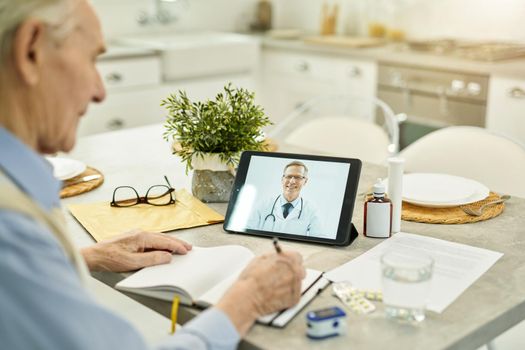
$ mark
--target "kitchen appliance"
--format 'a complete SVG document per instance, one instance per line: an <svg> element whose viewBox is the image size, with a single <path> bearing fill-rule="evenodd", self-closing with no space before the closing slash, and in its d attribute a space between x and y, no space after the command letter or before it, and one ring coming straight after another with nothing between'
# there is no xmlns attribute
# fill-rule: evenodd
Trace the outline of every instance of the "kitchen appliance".
<svg viewBox="0 0 525 350"><path fill-rule="evenodd" d="M425 68L408 67L408 66L380 63L378 73L378 97L389 105L395 113L403 113L407 114L407 120L400 125L400 150L422 136L439 128L454 125L467 125L485 127L485 121L489 76L483 75Z"/></svg>

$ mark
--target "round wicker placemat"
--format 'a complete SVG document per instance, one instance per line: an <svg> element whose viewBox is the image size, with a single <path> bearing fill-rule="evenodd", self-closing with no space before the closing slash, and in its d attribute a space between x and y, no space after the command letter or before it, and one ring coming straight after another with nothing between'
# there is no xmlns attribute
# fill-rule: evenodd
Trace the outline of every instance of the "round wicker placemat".
<svg viewBox="0 0 525 350"><path fill-rule="evenodd" d="M432 208L422 207L403 202L402 207L402 220L424 223L441 224L458 224L469 223L487 220L501 214L505 206L504 203L495 204L485 208L481 216L473 216L465 213L461 208L464 207L469 207L473 209L477 209L482 205L489 202L500 199L499 195L493 192L490 192L489 196L483 200L463 206L448 208Z"/></svg>
<svg viewBox="0 0 525 350"><path fill-rule="evenodd" d="M104 177L101 172L94 168L87 167L85 171L79 175L73 178L66 180L63 184L64 186L60 192L60 198L65 198L70 197L90 191L100 186L104 182ZM68 183L73 183L76 181L78 181L85 176L92 175L96 174L101 175L100 178L89 181L68 185Z"/></svg>

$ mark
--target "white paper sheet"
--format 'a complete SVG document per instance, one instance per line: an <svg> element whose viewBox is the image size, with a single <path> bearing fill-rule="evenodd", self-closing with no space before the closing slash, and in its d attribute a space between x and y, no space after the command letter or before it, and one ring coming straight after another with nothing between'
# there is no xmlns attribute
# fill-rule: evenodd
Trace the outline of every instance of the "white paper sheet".
<svg viewBox="0 0 525 350"><path fill-rule="evenodd" d="M447 307L464 291L495 263L504 254L489 250L413 234L400 232L356 258L326 273L325 277L334 282L349 281L358 288L364 289L381 290L381 280L380 257L384 251L394 249L406 249L422 251L433 257L435 261L431 292L427 309L440 313Z"/></svg>

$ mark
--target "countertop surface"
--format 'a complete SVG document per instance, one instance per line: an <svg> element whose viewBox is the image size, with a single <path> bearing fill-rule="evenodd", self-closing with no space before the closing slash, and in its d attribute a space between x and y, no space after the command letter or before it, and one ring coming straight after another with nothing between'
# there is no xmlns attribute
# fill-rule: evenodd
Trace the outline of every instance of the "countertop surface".
<svg viewBox="0 0 525 350"><path fill-rule="evenodd" d="M480 61L460 58L447 55L409 50L404 43L389 43L379 46L360 48L334 46L336 45L306 43L301 39L277 39L266 35L256 34L245 34L259 40L263 49L305 53L362 60L371 60L379 63L400 65L438 70L456 71L466 73L482 75L494 75L508 78L525 79L525 57L491 62ZM116 44L116 40L108 40L108 52L101 56L101 60L106 60L126 57L150 55L155 55L156 51L146 47L134 46L128 46L121 44Z"/></svg>
<svg viewBox="0 0 525 350"><path fill-rule="evenodd" d="M490 62L478 61L437 54L412 51L408 50L404 44L400 43L387 44L380 46L365 48L347 48L328 45L306 43L300 39L292 40L275 39L267 36L261 36L260 38L263 48L268 49L285 50L334 56L335 55L357 59L372 60L382 63L395 64L416 67L428 68L438 70L446 70L459 71L467 73L485 75L495 75L512 78L525 79L525 57L513 59Z"/></svg>
<svg viewBox="0 0 525 350"><path fill-rule="evenodd" d="M131 57L142 56L157 55L155 50L143 47L138 47L124 46L116 44L109 42L107 46L107 51L100 56L100 60L108 60L120 58Z"/></svg>

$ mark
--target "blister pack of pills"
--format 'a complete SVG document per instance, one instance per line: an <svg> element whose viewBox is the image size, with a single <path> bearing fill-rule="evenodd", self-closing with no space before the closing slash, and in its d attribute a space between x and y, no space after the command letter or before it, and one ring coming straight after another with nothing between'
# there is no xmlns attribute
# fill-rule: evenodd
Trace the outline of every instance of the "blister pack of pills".
<svg viewBox="0 0 525 350"><path fill-rule="evenodd" d="M374 304L369 301L374 300L378 301L382 300L382 296L381 292L366 290L360 290L352 286L351 282L344 281L344 282L333 283L333 294L341 300L350 310L359 314L367 314L373 312L376 308Z"/></svg>

